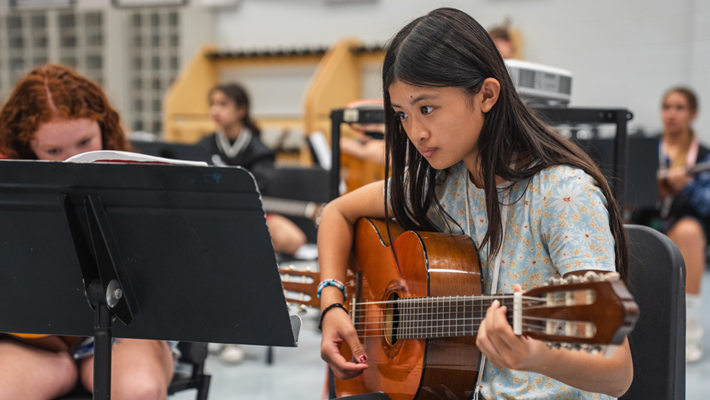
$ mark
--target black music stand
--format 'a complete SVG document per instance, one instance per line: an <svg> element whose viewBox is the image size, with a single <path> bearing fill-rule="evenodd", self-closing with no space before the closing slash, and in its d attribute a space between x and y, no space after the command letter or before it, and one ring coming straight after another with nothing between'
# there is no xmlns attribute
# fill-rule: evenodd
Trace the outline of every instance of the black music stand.
<svg viewBox="0 0 710 400"><path fill-rule="evenodd" d="M135 164L83 164L34 161L0 161L0 218L5 228L0 230L0 249L3 265L0 269L0 332L8 332L95 337L94 399L110 399L111 337L295 347L301 319L289 315L259 195L254 179L247 171L237 167L226 168Z"/></svg>

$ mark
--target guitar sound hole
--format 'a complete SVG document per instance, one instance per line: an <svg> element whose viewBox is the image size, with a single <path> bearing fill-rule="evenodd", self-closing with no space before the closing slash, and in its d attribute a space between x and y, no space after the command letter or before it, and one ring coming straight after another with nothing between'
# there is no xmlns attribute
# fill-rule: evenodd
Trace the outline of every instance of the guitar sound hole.
<svg viewBox="0 0 710 400"><path fill-rule="evenodd" d="M384 313L384 336L388 344L393 346L397 341L397 333L399 326L399 314L398 305L396 301L400 296L395 292L392 292L387 299L389 302L385 304Z"/></svg>

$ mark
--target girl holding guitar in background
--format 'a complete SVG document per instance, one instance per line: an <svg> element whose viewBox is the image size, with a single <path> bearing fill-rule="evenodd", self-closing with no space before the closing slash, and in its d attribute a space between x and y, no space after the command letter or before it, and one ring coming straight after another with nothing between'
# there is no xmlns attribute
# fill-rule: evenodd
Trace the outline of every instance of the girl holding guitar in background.
<svg viewBox="0 0 710 400"><path fill-rule="evenodd" d="M547 278L580 275L590 270L618 272L625 283L629 279L627 241L620 213L602 173L584 152L549 129L521 102L501 57L489 35L472 17L456 9L440 8L406 25L390 42L383 68L388 181L376 182L332 201L323 211L318 240L321 278L329 280L321 291L322 327L321 355L340 380L363 376L380 365L369 360L352 320L344 308L333 304L346 303L341 286L354 279L345 273L353 249L354 227L359 217L394 218L404 230L431 231L468 235L477 247L484 293L510 293L543 285ZM611 357L561 349L550 349L541 341L515 334L505 315L507 310L496 299L486 311L477 332L476 345L486 359L477 382L466 382L475 398L535 398L590 399L618 397L627 391L634 377L631 356L626 338ZM349 356L340 345L350 347L353 357Z"/></svg>
<svg viewBox="0 0 710 400"><path fill-rule="evenodd" d="M653 210L644 210L634 213L634 220L639 223L650 226L666 234L678 247L684 259L686 268L686 362L699 361L702 356L702 347L701 300L700 293L701 283L706 264L705 253L710 226L710 172L692 173L691 168L697 164L710 162L710 149L700 144L692 126L698 112L698 100L693 91L685 87L675 87L665 93L662 103L662 117L664 129L659 145L659 199L663 205L660 212Z"/></svg>
<svg viewBox="0 0 710 400"><path fill-rule="evenodd" d="M113 109L99 86L65 67L49 64L35 69L19 82L0 112L0 152L11 159L32 159L60 161L84 152L98 150L130 150L117 112ZM0 335L0 399L53 399L71 391L79 380L88 391L93 391L93 339L39 335ZM113 400L130 399L158 400L167 398L167 389L173 376L174 364L170 345L164 341L125 339L116 339L112 352L112 373L111 392Z"/></svg>

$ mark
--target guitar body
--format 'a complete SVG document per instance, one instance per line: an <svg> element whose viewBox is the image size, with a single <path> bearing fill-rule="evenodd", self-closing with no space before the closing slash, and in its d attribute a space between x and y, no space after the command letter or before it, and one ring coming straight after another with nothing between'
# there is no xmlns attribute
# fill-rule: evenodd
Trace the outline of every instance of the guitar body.
<svg viewBox="0 0 710 400"><path fill-rule="evenodd" d="M375 302L391 300L401 297L419 297L473 295L481 295L481 278L476 249L471 239L466 236L427 232L404 232L393 224L390 228L394 244L390 248L385 221L361 218L356 225L352 259L348 274L348 308L353 297L359 302ZM335 389L338 397L383 391L393 400L415 399L470 399L476 381L479 358L474 336L425 339L396 339L392 333L393 320L392 313L384 312L381 304L369 304L363 309L356 307L355 324L368 357L369 368L359 377L348 380L335 379ZM340 350L346 359L353 357L350 350L344 343ZM397 254L397 262L392 250Z"/></svg>

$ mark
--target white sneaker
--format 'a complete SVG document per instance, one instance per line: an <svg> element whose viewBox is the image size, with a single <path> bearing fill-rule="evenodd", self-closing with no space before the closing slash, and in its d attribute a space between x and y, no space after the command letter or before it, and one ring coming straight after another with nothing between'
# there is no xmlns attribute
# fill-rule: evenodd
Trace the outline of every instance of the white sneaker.
<svg viewBox="0 0 710 400"><path fill-rule="evenodd" d="M231 364L237 364L241 363L244 359L245 355L244 351L239 346L232 344L226 344L219 353L219 357L223 362Z"/></svg>
<svg viewBox="0 0 710 400"><path fill-rule="evenodd" d="M213 355L217 355L221 352L225 345L220 343L208 343L207 346L208 354Z"/></svg>
<svg viewBox="0 0 710 400"><path fill-rule="evenodd" d="M690 327L686 332L686 363L691 363L698 362L702 358L703 350L702 340L703 334L703 330L698 327Z"/></svg>

